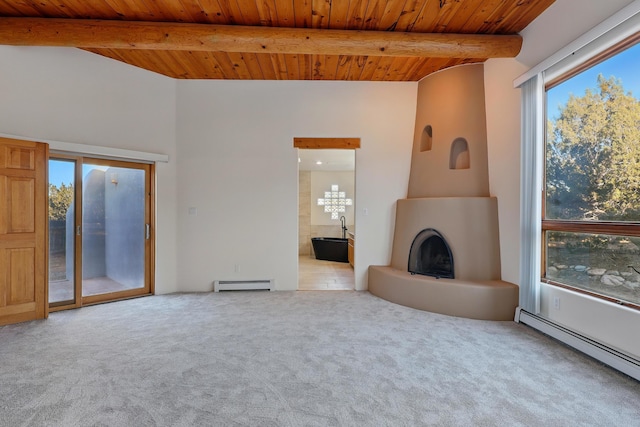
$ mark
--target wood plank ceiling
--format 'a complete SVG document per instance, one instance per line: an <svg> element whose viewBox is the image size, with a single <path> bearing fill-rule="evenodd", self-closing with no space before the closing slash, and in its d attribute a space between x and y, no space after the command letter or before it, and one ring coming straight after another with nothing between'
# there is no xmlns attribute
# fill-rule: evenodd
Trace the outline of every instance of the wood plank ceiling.
<svg viewBox="0 0 640 427"><path fill-rule="evenodd" d="M517 34L555 1L553 0L92 0L0 0L0 17L87 19L228 25L239 26L301 28L309 29L384 32L509 35ZM338 55L316 53L265 53L193 50L160 50L90 47L85 50L174 78L188 79L319 80L418 81L430 73L455 65L485 61L487 57L434 57L412 56Z"/></svg>

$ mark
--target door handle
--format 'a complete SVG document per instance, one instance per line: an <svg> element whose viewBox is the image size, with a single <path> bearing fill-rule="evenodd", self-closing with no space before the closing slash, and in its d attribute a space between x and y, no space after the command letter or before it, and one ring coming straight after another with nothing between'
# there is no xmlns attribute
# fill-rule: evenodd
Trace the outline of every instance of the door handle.
<svg viewBox="0 0 640 427"><path fill-rule="evenodd" d="M146 240L149 240L150 238L150 225L148 222L146 225L145 223L146 230L145 234Z"/></svg>

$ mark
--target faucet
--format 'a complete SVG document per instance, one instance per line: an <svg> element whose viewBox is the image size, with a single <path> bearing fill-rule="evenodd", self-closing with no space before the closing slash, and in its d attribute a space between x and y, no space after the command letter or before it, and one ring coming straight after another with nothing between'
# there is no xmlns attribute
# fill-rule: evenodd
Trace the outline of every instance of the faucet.
<svg viewBox="0 0 640 427"><path fill-rule="evenodd" d="M342 231L342 237L343 239L346 238L346 233L347 229L346 224L346 220L345 216L341 216L340 218Z"/></svg>

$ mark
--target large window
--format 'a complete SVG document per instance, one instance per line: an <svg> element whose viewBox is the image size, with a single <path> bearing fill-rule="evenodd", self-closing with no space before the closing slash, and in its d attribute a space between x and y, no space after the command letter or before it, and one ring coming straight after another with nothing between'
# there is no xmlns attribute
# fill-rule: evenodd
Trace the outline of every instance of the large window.
<svg viewBox="0 0 640 427"><path fill-rule="evenodd" d="M640 309L640 191L640 45L635 38L621 44L569 74L547 85L547 124L545 158L545 190L542 226L543 236L543 279L549 283L568 287Z"/></svg>

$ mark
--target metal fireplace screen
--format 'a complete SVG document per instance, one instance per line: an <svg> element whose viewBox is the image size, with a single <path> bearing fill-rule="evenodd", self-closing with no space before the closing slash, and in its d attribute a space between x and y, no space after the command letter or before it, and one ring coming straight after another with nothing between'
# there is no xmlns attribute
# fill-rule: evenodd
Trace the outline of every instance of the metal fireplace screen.
<svg viewBox="0 0 640 427"><path fill-rule="evenodd" d="M412 274L418 274L440 278L454 278L454 263L452 254L449 246L443 236L436 229L428 228L420 232L414 239L410 251L408 263L408 271Z"/></svg>

